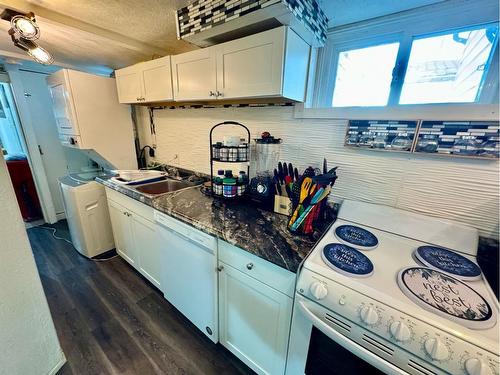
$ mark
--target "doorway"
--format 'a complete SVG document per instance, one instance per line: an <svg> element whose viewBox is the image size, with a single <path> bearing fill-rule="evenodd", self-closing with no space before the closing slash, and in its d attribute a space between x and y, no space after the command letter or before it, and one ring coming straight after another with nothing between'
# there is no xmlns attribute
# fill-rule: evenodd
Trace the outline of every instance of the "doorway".
<svg viewBox="0 0 500 375"><path fill-rule="evenodd" d="M0 150L6 162L10 177L14 188L15 194L23 219L27 223L34 223L43 219L43 214L30 165L28 158L28 153L19 121L10 85L5 82L0 82Z"/></svg>

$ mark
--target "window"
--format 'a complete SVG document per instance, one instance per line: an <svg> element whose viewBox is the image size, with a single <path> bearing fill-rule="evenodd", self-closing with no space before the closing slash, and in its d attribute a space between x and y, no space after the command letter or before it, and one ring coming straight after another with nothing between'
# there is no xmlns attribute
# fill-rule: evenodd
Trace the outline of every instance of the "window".
<svg viewBox="0 0 500 375"><path fill-rule="evenodd" d="M499 69L499 35L498 0L452 0L421 7L406 11L331 29L327 35L326 45L318 50L313 91L310 89L305 108L345 108L330 112L335 114L374 113L397 107L399 111L411 111L419 109L415 105L449 104L457 108L466 103L488 105L498 103ZM365 111L356 107L368 107Z"/></svg>
<svg viewBox="0 0 500 375"><path fill-rule="evenodd" d="M490 26L472 30L459 31L431 37L415 38L412 45L407 69L399 103L404 104L439 103L466 102L475 102L479 101L482 86L488 71L493 50L498 32L498 27Z"/></svg>
<svg viewBox="0 0 500 375"><path fill-rule="evenodd" d="M341 106L382 106L387 105L390 92L392 77L392 72L395 65L399 46L399 43L393 43L363 48L344 51L339 54L332 106L336 107Z"/></svg>

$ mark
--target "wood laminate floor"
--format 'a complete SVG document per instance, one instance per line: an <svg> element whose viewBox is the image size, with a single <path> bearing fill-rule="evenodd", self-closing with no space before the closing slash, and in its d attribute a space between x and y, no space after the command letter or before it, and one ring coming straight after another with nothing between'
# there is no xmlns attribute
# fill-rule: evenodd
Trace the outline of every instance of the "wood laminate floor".
<svg viewBox="0 0 500 375"><path fill-rule="evenodd" d="M119 257L103 262L91 261L79 255L69 243L54 238L51 231L40 227L28 229L28 233L38 269L61 345L68 361L58 374L214 374L249 374L254 373L219 344L215 345L163 298L162 294ZM66 222L58 222L56 236L69 238Z"/></svg>

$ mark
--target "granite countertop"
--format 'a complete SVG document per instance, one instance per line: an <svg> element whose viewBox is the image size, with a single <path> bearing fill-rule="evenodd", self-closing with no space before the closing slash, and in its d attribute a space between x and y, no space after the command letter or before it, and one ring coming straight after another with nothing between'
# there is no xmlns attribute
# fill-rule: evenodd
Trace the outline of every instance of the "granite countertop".
<svg viewBox="0 0 500 375"><path fill-rule="evenodd" d="M112 182L106 179L97 178L96 181L110 188L126 195L209 234L217 237L246 251L295 273L303 259L309 254L317 240L308 237L291 234L287 229L288 217L257 208L254 204L245 201L225 202L207 196L203 194L200 187L192 187L151 198L132 189Z"/></svg>

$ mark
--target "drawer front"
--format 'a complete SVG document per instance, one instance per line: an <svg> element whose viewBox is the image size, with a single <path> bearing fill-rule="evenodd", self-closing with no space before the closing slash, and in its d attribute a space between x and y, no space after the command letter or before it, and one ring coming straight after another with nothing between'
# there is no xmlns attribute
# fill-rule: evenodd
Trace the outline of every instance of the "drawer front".
<svg viewBox="0 0 500 375"><path fill-rule="evenodd" d="M218 240L219 259L240 271L293 298L295 288L296 274L274 264L226 242L222 240Z"/></svg>
<svg viewBox="0 0 500 375"><path fill-rule="evenodd" d="M121 193L107 187L106 188L106 192L107 198L121 205L127 209L152 222L154 221L153 214L153 208L144 203L142 203Z"/></svg>

